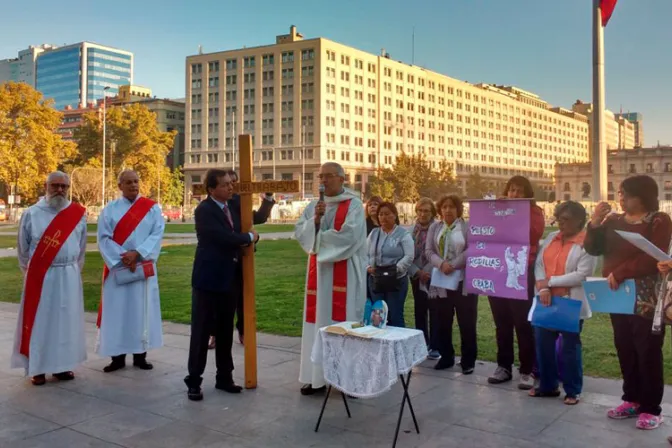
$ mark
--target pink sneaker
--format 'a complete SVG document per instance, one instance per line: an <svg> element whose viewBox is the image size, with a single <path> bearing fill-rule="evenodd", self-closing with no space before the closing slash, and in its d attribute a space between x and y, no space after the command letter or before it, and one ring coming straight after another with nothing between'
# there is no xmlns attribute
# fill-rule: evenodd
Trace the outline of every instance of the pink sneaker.
<svg viewBox="0 0 672 448"><path fill-rule="evenodd" d="M663 417L645 413L641 413L638 418L636 425L637 429L648 430L657 429L661 425L663 421Z"/></svg>
<svg viewBox="0 0 672 448"><path fill-rule="evenodd" d="M639 405L634 403L628 402L623 402L622 404L615 408L609 410L607 413L608 418L615 419L624 419L638 417L639 413Z"/></svg>

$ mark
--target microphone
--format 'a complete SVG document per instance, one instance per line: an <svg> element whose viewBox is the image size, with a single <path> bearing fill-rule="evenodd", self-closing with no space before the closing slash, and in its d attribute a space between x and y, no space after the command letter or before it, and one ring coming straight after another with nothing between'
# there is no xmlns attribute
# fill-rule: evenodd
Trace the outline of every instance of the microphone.
<svg viewBox="0 0 672 448"><path fill-rule="evenodd" d="M319 201L323 202L324 201L325 191L325 186L322 184L320 184L319 187Z"/></svg>

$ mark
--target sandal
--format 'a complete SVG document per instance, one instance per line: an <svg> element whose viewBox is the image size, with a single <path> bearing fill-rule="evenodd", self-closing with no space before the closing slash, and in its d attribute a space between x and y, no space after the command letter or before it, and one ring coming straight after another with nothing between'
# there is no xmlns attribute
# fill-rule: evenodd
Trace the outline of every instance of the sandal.
<svg viewBox="0 0 672 448"><path fill-rule="evenodd" d="M557 389L553 391L545 392L538 388L535 388L530 390L531 391L527 394L531 397L542 398L556 398L560 396L560 390Z"/></svg>
<svg viewBox="0 0 672 448"><path fill-rule="evenodd" d="M71 371L65 371L67 372L63 372L52 374L54 375L52 376L60 381L67 381L74 380L75 376L73 372Z"/></svg>
<svg viewBox="0 0 672 448"><path fill-rule="evenodd" d="M576 396L565 396L564 400L564 404L567 405L571 406L579 404L580 400L580 397Z"/></svg>

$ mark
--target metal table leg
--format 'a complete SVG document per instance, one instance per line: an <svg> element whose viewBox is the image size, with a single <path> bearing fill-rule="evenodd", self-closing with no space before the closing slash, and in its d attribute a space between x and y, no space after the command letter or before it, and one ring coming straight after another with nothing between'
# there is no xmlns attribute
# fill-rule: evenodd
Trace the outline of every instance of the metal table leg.
<svg viewBox="0 0 672 448"><path fill-rule="evenodd" d="M411 375L410 371L405 379L403 375L400 376L404 392L396 428L395 433L394 439L392 447L395 448L397 443L400 426L403 415L406 402L408 402L409 407L414 423L416 431L418 434L420 433L419 428L412 404L408 392L408 388L410 384Z"/></svg>
<svg viewBox="0 0 672 448"><path fill-rule="evenodd" d="M318 432L321 421L326 407L327 402L329 398L331 390L332 390L332 386L329 386L326 392L326 394L321 410L315 429L315 432ZM351 418L351 414L347 400L346 395L341 391L342 398L347 412L348 418Z"/></svg>

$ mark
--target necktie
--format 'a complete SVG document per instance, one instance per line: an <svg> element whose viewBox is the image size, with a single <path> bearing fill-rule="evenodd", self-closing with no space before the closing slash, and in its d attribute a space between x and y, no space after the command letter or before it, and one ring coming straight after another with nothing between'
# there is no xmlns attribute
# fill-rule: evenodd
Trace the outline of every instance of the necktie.
<svg viewBox="0 0 672 448"><path fill-rule="evenodd" d="M234 226L232 216L228 206L228 204L224 204L223 211L227 219L227 220L231 227L232 229Z"/></svg>

